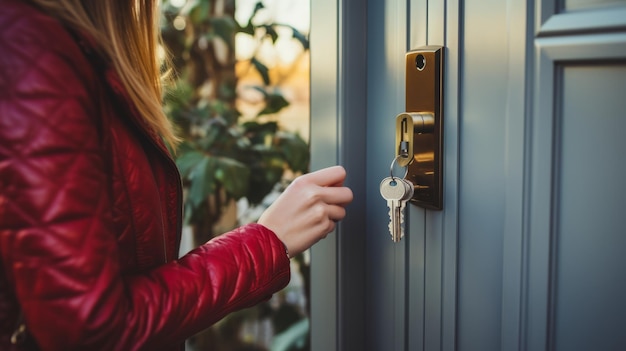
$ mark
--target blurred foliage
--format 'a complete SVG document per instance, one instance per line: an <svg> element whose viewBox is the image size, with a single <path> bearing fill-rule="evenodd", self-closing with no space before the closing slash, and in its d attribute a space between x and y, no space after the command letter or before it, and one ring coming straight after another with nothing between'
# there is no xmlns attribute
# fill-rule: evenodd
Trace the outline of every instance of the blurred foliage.
<svg viewBox="0 0 626 351"><path fill-rule="evenodd" d="M237 77L235 73L235 34L240 33L250 36L257 47L253 52L258 53L263 42L277 43L279 27L286 27L291 30L293 38L302 45L303 51L309 50L308 37L294 28L277 23L256 23L255 16L265 7L259 1L245 24L238 23L234 18L235 0L216 1L202 0L188 0L183 7L177 7L165 0L163 6L162 36L172 61L172 84L165 97L165 109L183 140L175 154L185 190L185 221L193 230L194 244L199 245L215 236L214 227L221 217L225 205L244 197L252 205L259 204L281 181L287 169L300 174L309 170L309 147L298 134L281 130L275 116L290 104L278 88L279 82L272 81L268 67L256 54L249 59L249 68L258 74L263 84L252 87L263 96L263 106L253 120L240 121L241 113L236 109L237 91ZM282 346L288 340L296 340L298 345L287 346L291 350L302 349L303 340L308 334L300 328L292 329L293 324L306 318L298 306L282 301L278 307L266 302L254 308L231 314L213 327L189 340L195 350L263 350L255 343L241 340L241 332L247 321L269 319L275 333L281 333ZM304 282L308 295L308 266L297 256ZM283 291L276 296L285 296Z"/></svg>
<svg viewBox="0 0 626 351"><path fill-rule="evenodd" d="M213 238L212 225L221 217L223 204L245 197L251 205L259 204L282 178L285 171L289 169L296 173L308 171L309 153L308 145L299 135L281 130L275 119L257 117L277 114L290 104L270 79L268 67L256 56L250 57L250 64L262 78L263 85L253 87L264 96L264 106L255 120L243 123L239 121L241 114L236 108L237 90L237 78L235 74L234 34L241 33L249 35L258 46L268 39L274 44L278 38L277 27L285 25L274 23L255 24L255 15L265 7L259 1L246 24L240 25L234 18L234 1L188 0L182 8L172 6L171 1L164 1L163 8L162 34L166 48L171 53L175 84L165 97L165 108L184 140L176 152L177 161L187 193L185 205L185 221L194 228L197 244ZM309 50L308 38L294 28L290 27L295 39L302 44L303 50Z"/></svg>

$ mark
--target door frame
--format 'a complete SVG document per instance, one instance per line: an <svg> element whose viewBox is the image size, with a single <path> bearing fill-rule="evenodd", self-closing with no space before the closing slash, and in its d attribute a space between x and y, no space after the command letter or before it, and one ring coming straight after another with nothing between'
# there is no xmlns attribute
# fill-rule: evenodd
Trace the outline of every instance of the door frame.
<svg viewBox="0 0 626 351"><path fill-rule="evenodd" d="M311 169L314 170L337 164L344 166L348 171L346 183L356 194L353 203L348 208L348 216L338 224L335 231L311 249L311 350L364 350L365 316L365 222L366 201L363 197L365 190L366 107L362 100L366 93L366 50L364 30L366 23L366 9L359 0L322 0L311 2Z"/></svg>

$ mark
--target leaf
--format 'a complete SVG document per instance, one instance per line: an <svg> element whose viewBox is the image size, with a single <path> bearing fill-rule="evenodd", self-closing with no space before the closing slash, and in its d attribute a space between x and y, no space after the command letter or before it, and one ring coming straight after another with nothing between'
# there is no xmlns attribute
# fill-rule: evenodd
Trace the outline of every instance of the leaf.
<svg viewBox="0 0 626 351"><path fill-rule="evenodd" d="M265 35L270 37L272 41L273 44L275 44L278 38L278 34L272 25L262 25L261 27L265 29L266 33Z"/></svg>
<svg viewBox="0 0 626 351"><path fill-rule="evenodd" d="M268 94L265 88L265 87L254 85L256 86L252 86L253 89L258 91L262 93L264 97L265 98L266 98Z"/></svg>
<svg viewBox="0 0 626 351"><path fill-rule="evenodd" d="M274 94L268 94L265 98L266 107L257 115L273 114L278 112L289 105L289 102L280 94L272 93Z"/></svg>
<svg viewBox="0 0 626 351"><path fill-rule="evenodd" d="M262 2L263 1L260 1L256 3L255 7L251 16L252 19L255 15L256 15L258 11L266 7L264 5Z"/></svg>
<svg viewBox="0 0 626 351"><path fill-rule="evenodd" d="M210 22L213 28L214 33L226 43L227 43L230 49L233 49L232 45L234 44L234 34L237 29L237 25L234 18L228 17L218 17L214 18L210 18Z"/></svg>
<svg viewBox="0 0 626 351"><path fill-rule="evenodd" d="M216 161L214 157L205 155L193 169L189 176L191 184L188 195L188 199L194 208L200 207L202 203L206 201L208 195L215 191L215 171Z"/></svg>
<svg viewBox="0 0 626 351"><path fill-rule="evenodd" d="M215 176L218 181L223 184L224 188L229 195L236 199L243 197L248 191L250 171L244 164L233 159L227 158L219 158L217 161L217 168Z"/></svg>
<svg viewBox="0 0 626 351"><path fill-rule="evenodd" d="M308 170L310 158L310 152L308 144L296 133L279 132L277 135L277 141L278 147L284 156L289 168L295 172L307 172Z"/></svg>
<svg viewBox="0 0 626 351"><path fill-rule="evenodd" d="M191 172L199 163L204 156L201 152L195 151L189 151L185 152L180 149L179 148L179 152L182 152L180 156L176 159L176 165L178 166L181 177L185 178L188 177Z"/></svg>
<svg viewBox="0 0 626 351"><path fill-rule="evenodd" d="M226 124L223 118L219 117L215 117L210 119L208 123L204 124L202 127L205 133L203 137L198 140L198 146L203 150L210 150L217 143L219 143L224 136L227 128Z"/></svg>
<svg viewBox="0 0 626 351"><path fill-rule="evenodd" d="M269 74L269 70L266 66L256 59L254 56L251 60L252 64L261 75L265 84L268 85L270 84Z"/></svg>
<svg viewBox="0 0 626 351"><path fill-rule="evenodd" d="M193 146L188 140L184 140L179 146L178 144L177 151L179 156L177 157L181 157L183 154L191 152L196 150Z"/></svg>
<svg viewBox="0 0 626 351"><path fill-rule="evenodd" d="M180 11L180 14L185 16L189 15L190 12L198 6L201 1L202 0L189 0L185 5Z"/></svg>
<svg viewBox="0 0 626 351"><path fill-rule="evenodd" d="M273 138L273 135L277 132L278 128L277 122L273 122L259 123L255 121L251 121L243 124L242 125L244 132L253 144L258 145L264 145L266 140L266 136L269 135Z"/></svg>
<svg viewBox="0 0 626 351"><path fill-rule="evenodd" d="M181 13L183 14L187 13L189 18L193 24L200 24L204 22L209 19L210 13L210 2L206 0L195 0L189 5L185 6Z"/></svg>
<svg viewBox="0 0 626 351"><path fill-rule="evenodd" d="M301 44L303 46L304 50L308 50L309 48L309 41L307 37L302 33L293 27L291 27L291 28L293 32L293 38L297 39Z"/></svg>
<svg viewBox="0 0 626 351"><path fill-rule="evenodd" d="M215 33L211 32L207 32L200 35L198 37L206 43L208 43L212 41L214 39L220 37Z"/></svg>
<svg viewBox="0 0 626 351"><path fill-rule="evenodd" d="M250 185L249 190L246 197L251 204L254 205L261 203L266 196L273 190L276 183L280 181L284 172L282 165L284 162L278 158L278 162L272 161L270 157L263 157L260 163L256 164L251 170Z"/></svg>
<svg viewBox="0 0 626 351"><path fill-rule="evenodd" d="M270 122L260 123L256 121L250 121L244 123L241 125L245 132L245 133L249 134L268 133L273 134L277 132L278 128L278 123L273 121Z"/></svg>
<svg viewBox="0 0 626 351"><path fill-rule="evenodd" d="M238 25L237 31L240 32L248 34L252 36L254 36L256 27L254 26L252 22L255 16L258 11L264 8L264 4L260 1L255 4L255 7L253 11L253 12L248 19L247 24L243 27L242 27Z"/></svg>
<svg viewBox="0 0 626 351"><path fill-rule="evenodd" d="M309 320L306 318L294 324L289 328L279 334L275 335L270 348L271 351L285 351L297 349L301 349L306 343L309 333Z"/></svg>
<svg viewBox="0 0 626 351"><path fill-rule="evenodd" d="M243 26L237 25L237 32L244 33L253 36L255 32L255 28L252 23L250 17L250 19L246 25L247 26Z"/></svg>

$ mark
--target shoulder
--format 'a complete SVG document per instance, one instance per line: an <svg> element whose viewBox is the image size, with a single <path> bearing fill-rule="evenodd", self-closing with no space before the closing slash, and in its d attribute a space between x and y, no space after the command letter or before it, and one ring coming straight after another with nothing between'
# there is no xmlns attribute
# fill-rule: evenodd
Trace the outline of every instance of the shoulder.
<svg viewBox="0 0 626 351"><path fill-rule="evenodd" d="M0 83L14 82L27 78L31 80L36 79L37 74L32 75L34 67L42 74L64 77L69 74L79 76L87 74L89 66L77 42L61 23L38 9L22 1L14 0L0 0L0 26L1 30L0 41L0 75Z"/></svg>
<svg viewBox="0 0 626 351"><path fill-rule="evenodd" d="M0 0L0 26L1 30L0 41L0 104L37 106L38 110L54 101L65 101L89 105L96 88L95 72L74 36L57 20L21 0Z"/></svg>
<svg viewBox="0 0 626 351"><path fill-rule="evenodd" d="M34 8L16 0L0 0L0 77L0 149L11 143L10 147L18 149L11 151L17 154L27 152L19 149L27 144L58 150L61 144L79 148L78 136L96 137L101 123L98 107L102 84L74 37L56 20ZM30 147L29 152L41 152ZM0 151L0 159L4 155Z"/></svg>
<svg viewBox="0 0 626 351"><path fill-rule="evenodd" d="M45 48L51 48L58 47L64 43L71 38L63 27L60 22L31 5L23 1L13 0L0 0L0 7L2 7L0 14L0 28L2 28L2 35L0 38L2 45L8 47L35 44L41 45Z"/></svg>

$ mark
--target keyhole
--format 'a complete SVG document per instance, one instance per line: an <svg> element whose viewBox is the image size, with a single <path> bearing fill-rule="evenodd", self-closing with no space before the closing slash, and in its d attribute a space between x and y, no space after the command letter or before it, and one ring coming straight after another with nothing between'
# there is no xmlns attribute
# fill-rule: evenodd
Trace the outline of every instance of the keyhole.
<svg viewBox="0 0 626 351"><path fill-rule="evenodd" d="M425 68L426 64L426 60L424 56L422 54L418 54L420 55L417 55L415 60L416 68L420 71L421 71Z"/></svg>

